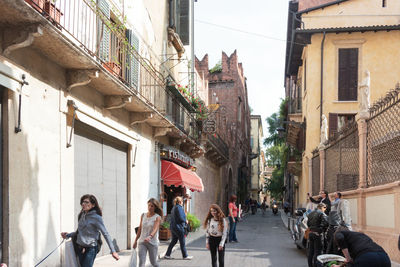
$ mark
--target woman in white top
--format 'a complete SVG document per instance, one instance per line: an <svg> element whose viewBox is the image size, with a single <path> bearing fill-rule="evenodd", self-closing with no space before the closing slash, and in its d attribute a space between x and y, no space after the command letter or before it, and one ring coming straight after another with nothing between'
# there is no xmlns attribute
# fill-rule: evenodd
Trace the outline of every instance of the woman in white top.
<svg viewBox="0 0 400 267"><path fill-rule="evenodd" d="M148 212L142 214L139 228L133 246L134 250L137 246L139 241L138 251L139 257L139 267L145 267L147 251L149 252L149 258L152 266L159 267L157 261L159 240L158 236L160 223L163 215L159 202L156 199L152 198L147 202L148 206Z"/></svg>
<svg viewBox="0 0 400 267"><path fill-rule="evenodd" d="M220 207L216 204L211 204L208 214L205 220L203 225L206 230L206 248L210 250L212 263L212 267L217 267L217 251L218 253L218 257L219 267L224 267L224 260L225 244L227 236L227 231L228 227L225 218L225 216Z"/></svg>

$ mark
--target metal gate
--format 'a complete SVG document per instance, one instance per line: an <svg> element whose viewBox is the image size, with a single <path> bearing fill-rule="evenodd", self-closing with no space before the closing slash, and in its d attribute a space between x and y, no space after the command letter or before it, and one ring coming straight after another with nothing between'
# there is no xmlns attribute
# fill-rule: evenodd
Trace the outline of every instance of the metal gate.
<svg viewBox="0 0 400 267"><path fill-rule="evenodd" d="M74 149L75 199L75 214L77 215L81 209L79 203L80 197L85 194L91 194L95 195L102 209L104 222L117 250L120 250L128 248L127 240L128 230L127 216L128 212L127 197L127 157L128 145L91 127L77 121L75 128L74 143ZM104 241L102 251L98 252L101 255L109 254L109 248ZM74 225L77 227L77 220Z"/></svg>

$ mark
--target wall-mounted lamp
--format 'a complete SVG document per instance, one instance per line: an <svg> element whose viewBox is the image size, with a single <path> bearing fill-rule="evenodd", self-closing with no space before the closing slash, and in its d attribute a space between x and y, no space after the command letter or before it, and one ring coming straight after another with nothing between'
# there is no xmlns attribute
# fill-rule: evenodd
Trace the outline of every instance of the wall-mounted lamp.
<svg viewBox="0 0 400 267"><path fill-rule="evenodd" d="M160 152L160 156L163 157L165 157L167 154L167 152L162 150Z"/></svg>
<svg viewBox="0 0 400 267"><path fill-rule="evenodd" d="M194 166L192 166L191 169L193 172L196 172L197 168Z"/></svg>

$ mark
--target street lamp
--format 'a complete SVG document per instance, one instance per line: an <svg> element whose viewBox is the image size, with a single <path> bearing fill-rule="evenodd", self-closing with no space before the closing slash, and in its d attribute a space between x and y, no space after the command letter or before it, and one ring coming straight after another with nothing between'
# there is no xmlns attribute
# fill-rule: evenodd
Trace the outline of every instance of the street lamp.
<svg viewBox="0 0 400 267"><path fill-rule="evenodd" d="M281 126L276 129L276 130L278 133L279 138L283 138L284 137L285 129Z"/></svg>

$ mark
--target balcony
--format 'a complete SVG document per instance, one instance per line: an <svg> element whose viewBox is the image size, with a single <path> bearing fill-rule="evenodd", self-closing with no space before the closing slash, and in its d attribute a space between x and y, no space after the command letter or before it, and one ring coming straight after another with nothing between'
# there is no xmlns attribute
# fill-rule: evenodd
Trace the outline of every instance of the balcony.
<svg viewBox="0 0 400 267"><path fill-rule="evenodd" d="M171 77L169 71L158 61L158 57L148 48L148 58L141 56L138 51L138 47L147 45L140 41L133 30L126 27L124 20L115 7L106 1L100 1L101 5L95 5L96 1L78 0L59 0L54 2L49 0L1 0L0 11L0 25L9 25L3 32L5 36L1 42L2 54L12 58L14 51L28 46L39 52L45 57L61 66L66 72L66 95L71 94L75 90L79 90L81 85L88 85L101 93L104 97L104 108L124 108L131 113L131 125L145 122L154 128L154 137L168 135L172 137L188 139L186 143L194 145L190 150L197 151L201 150L198 143L200 129L197 125L196 119L177 97L167 89L167 77Z"/></svg>
<svg viewBox="0 0 400 267"><path fill-rule="evenodd" d="M228 162L229 158L229 148L228 146L217 133L213 134L207 134L206 147L206 152L205 156L213 162L219 166L220 166Z"/></svg>

